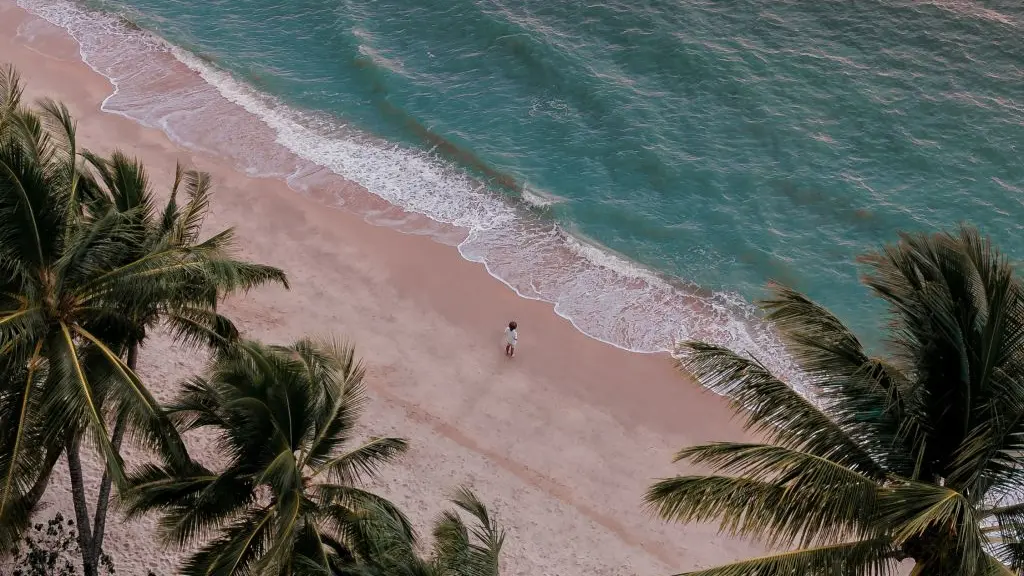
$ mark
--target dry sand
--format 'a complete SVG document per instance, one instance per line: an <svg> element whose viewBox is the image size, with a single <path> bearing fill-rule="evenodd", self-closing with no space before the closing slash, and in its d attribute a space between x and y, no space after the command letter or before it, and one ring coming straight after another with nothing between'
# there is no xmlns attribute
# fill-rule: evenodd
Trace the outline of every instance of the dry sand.
<svg viewBox="0 0 1024 576"><path fill-rule="evenodd" d="M8 0L0 0L0 60L15 63L27 83L29 97L49 96L65 101L78 119L80 144L102 153L118 147L143 159L158 190L170 182L175 161L213 173L217 193L208 230L236 226L245 257L287 269L293 289L262 289L227 302L224 309L250 337L283 343L305 334L330 332L353 339L366 363L373 404L363 423L365 434L403 436L412 440L412 452L379 482L379 491L398 502L421 527L427 527L454 486L467 483L480 494L509 530L502 572L511 575L662 575L710 565L752 554L755 547L717 536L713 527L665 525L642 511L641 495L653 479L681 471L669 461L680 446L716 439L738 439L744 436L725 402L676 373L668 356L629 353L583 336L545 303L522 299L476 264L466 261L449 245L365 223L364 218L296 193L279 180L247 178L226 161L176 146L164 133L99 109L113 86L81 61L77 44L61 30L30 16ZM152 521L127 524L112 518L105 546L122 574L173 574L181 553L162 549L154 543ZM180 351L160 335L151 339L141 354L141 374L160 399L170 399L182 379L202 369L204 357ZM72 512L65 471L60 467L46 496L48 511ZM511 361L502 354L501 329L511 317L519 321L521 338L517 357ZM102 472L93 458L86 467L93 484ZM202 454L204 443L199 438L191 447Z"/></svg>

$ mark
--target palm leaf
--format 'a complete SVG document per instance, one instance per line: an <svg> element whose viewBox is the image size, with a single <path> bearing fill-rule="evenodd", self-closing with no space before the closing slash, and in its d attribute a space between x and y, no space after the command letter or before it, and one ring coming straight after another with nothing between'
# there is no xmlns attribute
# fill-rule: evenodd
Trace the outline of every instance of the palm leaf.
<svg viewBox="0 0 1024 576"><path fill-rule="evenodd" d="M21 107L21 101L24 89L19 74L13 65L5 64L0 70L0 135L2 135L11 115Z"/></svg>
<svg viewBox="0 0 1024 576"><path fill-rule="evenodd" d="M156 230L156 237L162 239L167 239L172 232L178 220L180 214L177 199L178 191L184 176L184 169L178 162L175 169L175 175L169 197L164 209L161 215L158 228Z"/></svg>
<svg viewBox="0 0 1024 576"><path fill-rule="evenodd" d="M80 199L78 192L78 183L80 175L77 165L77 130L76 123L65 105L50 99L42 99L38 105L41 111L41 117L49 135L56 140L46 165L53 171L63 186L59 190L61 197L68 206L68 218L77 216Z"/></svg>
<svg viewBox="0 0 1024 576"><path fill-rule="evenodd" d="M334 528L337 532L343 532L347 529L346 522L354 516L380 514L387 516L387 522L400 532L401 537L408 541L415 541L415 531L410 521L400 509L388 500L373 493L356 487L338 484L317 484L312 491L321 504L324 517Z"/></svg>
<svg viewBox="0 0 1024 576"><path fill-rule="evenodd" d="M44 362L40 356L41 345L37 345L36 350L24 368L20 370L6 369L0 376L0 421L14 424L5 426L0 431L0 550L6 550L15 544L21 531L27 526L31 512L24 497L30 484L42 473L39 447L41 440L37 431L35 418L38 402L36 390L47 376Z"/></svg>
<svg viewBox="0 0 1024 576"><path fill-rule="evenodd" d="M741 477L719 476L679 476L654 483L645 496L648 506L663 519L681 522L707 522L717 520L722 533L740 537L758 537L771 546L807 546L820 543L833 544L846 538L873 533L879 528L865 521L872 511L858 508L855 498L864 489L841 486L814 486L753 480Z"/></svg>
<svg viewBox="0 0 1024 576"><path fill-rule="evenodd" d="M714 568L683 573L677 576L881 576L888 576L895 573L896 562L894 561L895 551L888 540L880 538L871 540L817 547L752 559Z"/></svg>
<svg viewBox="0 0 1024 576"><path fill-rule="evenodd" d="M472 491L465 487L459 487L452 500L457 508L471 515L476 520L472 528L467 527L458 514L452 511L444 512L434 525L434 563L442 568L443 573L457 574L461 576L498 576L500 554L505 538L505 531L494 522L485 506Z"/></svg>
<svg viewBox="0 0 1024 576"><path fill-rule="evenodd" d="M106 465L108 473L118 488L126 487L126 477L120 455L111 445L100 403L87 376L69 327L61 322L59 331L51 345L51 377L47 387L48 402L52 408L48 410L50 422L46 426L54 430L60 430L68 427L68 423L83 422L92 430L94 440Z"/></svg>
<svg viewBox="0 0 1024 576"><path fill-rule="evenodd" d="M872 522L877 506L879 487L872 479L824 458L778 446L735 443L715 443L685 448L677 454L676 461L687 460L695 464L709 466L715 472L735 474L749 481L768 483L786 488L787 497L808 497L811 508L805 510L802 506L788 512L786 536L781 543L790 543L786 538L801 533L801 547L817 541L835 542L848 537L865 538L875 535L877 528Z"/></svg>
<svg viewBox="0 0 1024 576"><path fill-rule="evenodd" d="M930 558L918 559L926 565L945 566L957 565L959 574L981 574L984 570L986 554L979 519L968 501L959 493L944 487L917 482L902 482L884 492L879 502L880 522L888 528L896 544L913 548L916 541L926 539L930 548Z"/></svg>
<svg viewBox="0 0 1024 576"><path fill-rule="evenodd" d="M185 194L190 198L179 214L171 235L174 244L181 246L193 244L198 241L204 219L209 210L211 193L211 181L208 173L190 170L176 177L175 190L183 181Z"/></svg>
<svg viewBox="0 0 1024 576"><path fill-rule="evenodd" d="M120 385L113 388L122 407L122 413L127 417L131 430L140 432L133 437L146 439L149 446L157 449L157 453L171 462L185 462L189 460L184 444L163 409L134 372L108 347L92 334L80 327L75 327L75 332L95 346L113 369Z"/></svg>
<svg viewBox="0 0 1024 576"><path fill-rule="evenodd" d="M361 445L338 456L326 461L315 470L314 477L325 472L332 481L347 483L358 482L365 478L375 478L382 466L393 462L408 450L408 443L404 438L373 438Z"/></svg>
<svg viewBox="0 0 1024 576"><path fill-rule="evenodd" d="M761 302L767 319L779 330L786 343L786 350L799 365L803 375L815 389L816 397L826 403L829 418L866 446L873 459L890 459L889 467L906 467L907 456L899 450L902 413L904 409L904 396L910 380L891 364L869 357L858 339L837 317L799 292L773 284L773 297Z"/></svg>
<svg viewBox="0 0 1024 576"><path fill-rule="evenodd" d="M816 406L785 383L779 380L758 362L744 358L725 348L698 342L688 342L681 345L679 366L712 391L728 394L735 409L746 418L746 427L764 436L770 442L826 458L875 478L884 477L885 471L858 442L859 438L853 437Z"/></svg>
<svg viewBox="0 0 1024 576"><path fill-rule="evenodd" d="M269 544L271 528L275 513L273 506L249 512L243 517L229 526L221 537L210 542L189 558L181 568L182 576L230 576L249 573L249 568L255 564Z"/></svg>
<svg viewBox="0 0 1024 576"><path fill-rule="evenodd" d="M203 307L185 305L173 307L165 314L164 319L174 341L181 345L191 348L205 347L216 350L224 350L236 343L239 337L239 330L229 318Z"/></svg>
<svg viewBox="0 0 1024 576"><path fill-rule="evenodd" d="M45 175L20 146L10 142L0 141L0 210L5 216L0 222L0 262L17 263L25 273L29 267L37 271L53 260L55 242L63 215L49 194L48 184Z"/></svg>

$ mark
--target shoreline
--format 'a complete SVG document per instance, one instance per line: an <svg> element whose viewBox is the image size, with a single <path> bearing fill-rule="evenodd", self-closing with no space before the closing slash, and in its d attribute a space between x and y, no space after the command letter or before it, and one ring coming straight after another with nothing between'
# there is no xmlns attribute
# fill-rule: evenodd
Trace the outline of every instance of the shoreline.
<svg viewBox="0 0 1024 576"><path fill-rule="evenodd" d="M372 224L349 210L327 209L314 197L332 194L316 185L324 173L302 174L309 191L296 194L285 180L242 174L227 160L180 147L162 131L99 108L112 92L111 83L82 62L77 45L64 31L28 14L9 0L0 0L0 52L22 72L29 100L44 95L65 101L78 121L81 144L104 154L117 147L144 160L158 194L169 183L175 159L213 174L215 192L208 230L235 225L245 257L285 268L293 284L293 290L263 289L225 303L224 310L252 337L281 343L308 333L330 332L352 338L368 367L368 383L373 402L361 428L367 433L409 436L414 446L405 462L387 471L379 490L405 509L421 528L444 506L444 496L459 483L470 483L510 530L504 565L507 574L667 574L735 559L756 548L715 536L714 527L665 525L641 511L641 494L653 478L686 471L669 463L674 450L694 442L746 438L724 400L677 375L665 353L638 354L602 343L582 333L544 301L522 297L446 243ZM180 380L202 368L203 358L182 354L163 337L155 337L141 353L141 373L159 399L168 400ZM136 573L140 561L158 558L165 575L176 560L154 546L151 523L146 519L130 526L111 521L107 543L121 573ZM452 228L440 228L363 193L366 204L382 218L402 218L426 235L454 238ZM500 354L501 327L513 316L524 330L516 360L507 362ZM53 509L70 510L61 469L46 497ZM99 467L90 461L86 472L95 482ZM199 453L208 438L189 443Z"/></svg>
<svg viewBox="0 0 1024 576"><path fill-rule="evenodd" d="M200 152L228 158L248 174L284 178L297 193L315 196L329 207L339 205L371 222L456 245L465 259L486 264L486 271L525 298L545 301L587 336L631 352L669 352L675 340L700 339L755 354L780 374L793 376L795 370L774 333L760 321L759 312L737 293L704 290L661 274L567 231L559 222L533 215L528 198L521 203L497 195L447 160L351 129L314 111L297 109L271 95L260 91L217 65L217 56L191 53L136 25L124 17L81 8L69 0L18 0L18 4L68 30L81 44L81 55L92 69L109 79L116 89L103 100L103 109L162 130L178 143ZM209 125L217 125L234 136L210 135Z"/></svg>

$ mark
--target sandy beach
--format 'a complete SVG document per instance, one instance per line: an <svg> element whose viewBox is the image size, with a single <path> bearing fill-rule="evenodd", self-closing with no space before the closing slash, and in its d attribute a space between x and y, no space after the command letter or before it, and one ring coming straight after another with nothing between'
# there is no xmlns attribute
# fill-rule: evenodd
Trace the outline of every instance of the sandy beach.
<svg viewBox="0 0 1024 576"><path fill-rule="evenodd" d="M684 471L670 462L679 447L699 442L743 438L743 432L724 401L677 374L668 355L630 353L584 336L544 302L523 299L477 264L464 260L451 244L460 234L421 223L432 235L405 234L388 227L370 225L359 211L328 207L312 185L308 194L299 194L280 179L247 177L228 159L179 146L162 131L99 109L114 87L82 61L77 43L64 32L17 7L11 0L0 0L0 62L12 62L23 74L29 99L46 96L65 101L78 120L79 145L104 154L117 147L144 160L156 191L168 188L176 162L212 173L216 192L208 230L236 227L244 257L286 269L292 289L262 289L227 302L223 310L252 338L284 343L305 334L329 332L352 339L367 366L373 403L362 427L365 434L409 437L413 449L401 464L388 470L377 489L400 505L420 527L427 527L454 486L470 484L509 529L502 573L512 575L664 575L737 559L757 547L717 536L713 526L669 526L643 512L640 496L653 479ZM158 547L150 521L127 524L111 519L105 545L121 574L174 574L179 553ZM178 381L204 368L203 356L178 350L165 338L156 334L141 352L141 373L151 389L164 401L174 396ZM47 514L72 511L65 470L60 468L46 494ZM502 328L512 318L520 325L520 345L514 361L502 355ZM354 203L381 204L352 183L347 185ZM94 486L102 471L94 459L87 466ZM193 438L192 449L202 455L205 439ZM415 225L419 219L391 211ZM182 65L180 75L195 75Z"/></svg>

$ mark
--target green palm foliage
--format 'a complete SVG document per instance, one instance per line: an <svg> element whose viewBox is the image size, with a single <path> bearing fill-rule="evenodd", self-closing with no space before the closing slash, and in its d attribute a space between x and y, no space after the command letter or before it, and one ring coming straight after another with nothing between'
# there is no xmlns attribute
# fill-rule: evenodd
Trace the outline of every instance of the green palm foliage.
<svg viewBox="0 0 1024 576"><path fill-rule="evenodd" d="M466 488L459 488L452 500L457 509L445 511L435 523L433 530L433 553L426 563L429 569L423 573L432 576L498 576L500 553L505 537L505 531L498 526L488 512L486 507L473 492ZM461 516L460 511L470 516L475 521L472 527L468 526Z"/></svg>
<svg viewBox="0 0 1024 576"><path fill-rule="evenodd" d="M500 555L506 532L498 526L486 507L470 489L463 487L457 490L452 499L455 508L443 512L435 522L432 530L433 542L430 556L425 558L417 554L417 542L387 513L367 514L358 527L361 535L360 540L369 546L359 563L344 567L338 574L342 576L498 576ZM471 526L463 519L466 514L473 520Z"/></svg>
<svg viewBox="0 0 1024 576"><path fill-rule="evenodd" d="M791 551L688 574L704 576L848 575L852 576L892 574L898 561L912 559L916 576L971 576L1020 574L1024 564L1024 381L1024 289L1005 258L974 230L966 227L953 234L903 235L898 243L861 258L868 270L863 283L889 307L886 357L874 357L834 315L795 291L778 287L762 307L783 338L817 400L809 401L755 360L720 347L694 342L681 345L681 367L710 389L727 394L746 423L765 444L715 443L684 448L676 458L711 468L713 475L682 476L657 482L645 496L651 507L665 519L687 522L717 521L724 534L759 538L773 548Z"/></svg>
<svg viewBox="0 0 1024 576"><path fill-rule="evenodd" d="M131 326L105 335L106 340L124 342L126 366L135 371L139 351L148 330L159 323L165 324L179 343L223 349L237 341L238 331L231 321L217 312L218 299L234 293L243 292L267 282L277 282L287 287L286 275L277 268L240 261L234 258L233 232L230 228L201 241L201 228L209 209L211 191L209 174L177 168L167 204L160 209L152 192L146 171L138 160L116 151L107 159L88 152L82 154L90 170L84 172L81 185L87 211L95 215L114 211L141 234L142 242L123 255L122 266L148 259L164 259L173 254L179 254L180 279L150 301L140 301L131 311ZM83 506L79 516L81 545L86 567L97 567L102 551L112 478L107 473L102 478L92 527L87 526L88 517ZM120 449L127 422L122 415L117 420L110 438L115 449ZM182 193L186 196L184 204L178 204Z"/></svg>
<svg viewBox="0 0 1024 576"><path fill-rule="evenodd" d="M81 216L75 126L65 107L50 101L41 102L38 114L11 100L20 97L16 76L8 69L0 86L2 118L0 124L0 375L0 411L4 424L0 433L0 544L9 544L24 525L30 509L26 497L32 483L52 464L44 448L76 441L80 430L90 433L117 483L125 483L118 452L112 447L105 428L106 409L125 412L134 437L169 456L181 452L176 436L155 400L120 358L120 350L100 337L111 327L128 322L126 311L145 298L165 290L163 269L171 262L157 259L131 267L118 266L127 250L141 241L139 234L114 213L85 218Z"/></svg>
<svg viewBox="0 0 1024 576"><path fill-rule="evenodd" d="M230 321L216 312L218 300L226 295L247 290L268 282L277 282L287 287L286 275L277 268L237 260L234 256L234 232L229 228L201 241L201 227L209 210L211 191L209 174L196 171L185 171L178 165L168 201L160 209L150 187L148 175L139 161L116 150L108 159L86 152L82 154L91 169L83 180L83 192L89 212L99 215L112 211L122 215L129 225L138 229L143 240L131 253L125 255L125 264L146 259L163 259L171 253L185 256L178 265L182 271L181 282L133 312L137 315L129 332L123 335L129 347L128 361L133 368L134 354L131 349L141 344L148 329L160 322L165 323L179 340L187 343L222 348L237 338L238 332Z"/></svg>
<svg viewBox="0 0 1024 576"><path fill-rule="evenodd" d="M104 508L110 480L122 487L126 480L118 450L123 432L168 459L185 459L184 450L170 421L134 372L135 352L149 326L164 319L182 341L223 345L237 333L230 323L215 312L218 297L268 281L285 281L279 270L237 261L232 257L230 230L199 242L199 227L208 204L208 179L200 173L179 173L170 202L158 215L141 165L116 153L108 161L77 150L75 124L64 106L44 100L36 111L21 104L21 85L13 68L0 70L0 423L0 550L8 550L23 529L61 449L67 452L73 487L80 487L79 440L88 435L108 465L100 500ZM76 490L76 508L83 538L89 531L83 490ZM188 201L179 208L176 191L183 180ZM112 440L106 422L116 414L118 423ZM97 533L102 534L103 512L97 514ZM100 538L91 556L98 557ZM78 163L83 156L90 167Z"/></svg>
<svg viewBox="0 0 1024 576"><path fill-rule="evenodd" d="M181 569L182 574L224 575L245 574L322 574L334 572L363 558L372 545L365 540L367 517L384 513L404 537L411 538L411 528L402 514L387 501L360 487L361 481L375 476L380 468L406 451L406 441L395 438L372 438L352 448L358 420L366 405L362 369L350 346L306 339L284 348L247 342L221 355L205 378L197 377L185 383L182 395L168 408L184 432L207 430L218 437L215 469L194 462L186 469L149 464L132 477L134 488L123 496L128 516L159 511L161 538L169 545L184 547L202 544Z"/></svg>

